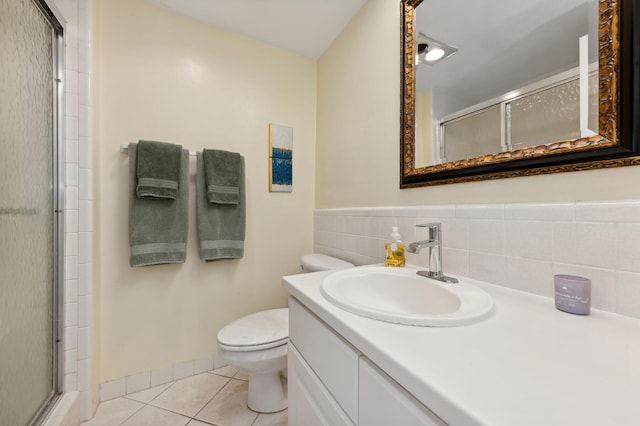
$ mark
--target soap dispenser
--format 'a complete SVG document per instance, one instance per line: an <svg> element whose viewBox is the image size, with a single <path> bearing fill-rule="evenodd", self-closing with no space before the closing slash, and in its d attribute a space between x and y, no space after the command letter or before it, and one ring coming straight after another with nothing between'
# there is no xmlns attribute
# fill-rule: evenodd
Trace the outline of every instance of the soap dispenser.
<svg viewBox="0 0 640 426"><path fill-rule="evenodd" d="M405 267L405 246L401 239L398 229L395 225L392 229L391 238L385 245L385 266L396 267Z"/></svg>

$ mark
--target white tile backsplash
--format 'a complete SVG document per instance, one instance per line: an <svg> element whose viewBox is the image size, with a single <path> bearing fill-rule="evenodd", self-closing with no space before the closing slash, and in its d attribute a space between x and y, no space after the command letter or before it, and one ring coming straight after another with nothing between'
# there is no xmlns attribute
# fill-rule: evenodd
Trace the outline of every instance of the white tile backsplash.
<svg viewBox="0 0 640 426"><path fill-rule="evenodd" d="M614 269L615 265L615 225L610 223L578 222L559 222L554 224L553 259L558 262Z"/></svg>
<svg viewBox="0 0 640 426"><path fill-rule="evenodd" d="M592 280L592 307L629 316L640 317L640 248L640 201L635 201L468 205L457 205L316 210L314 217L314 251L346 259L358 265L383 262L384 256L383 244L389 237L392 226L399 226L404 243L426 238L426 230L414 227L419 223L442 222L444 273L465 276L547 297L553 297L553 275L563 273L585 276ZM416 255L407 253L407 262L426 267L425 252Z"/></svg>

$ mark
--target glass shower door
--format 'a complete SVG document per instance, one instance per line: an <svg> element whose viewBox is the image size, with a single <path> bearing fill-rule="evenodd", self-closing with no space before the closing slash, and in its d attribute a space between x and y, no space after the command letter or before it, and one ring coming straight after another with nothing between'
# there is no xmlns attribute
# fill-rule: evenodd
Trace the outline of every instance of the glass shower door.
<svg viewBox="0 0 640 426"><path fill-rule="evenodd" d="M56 43L60 31L44 6L31 0L0 0L0 365L0 425L28 425L37 420L57 392L57 319L58 231L57 204L59 196L57 176L57 71L58 67Z"/></svg>

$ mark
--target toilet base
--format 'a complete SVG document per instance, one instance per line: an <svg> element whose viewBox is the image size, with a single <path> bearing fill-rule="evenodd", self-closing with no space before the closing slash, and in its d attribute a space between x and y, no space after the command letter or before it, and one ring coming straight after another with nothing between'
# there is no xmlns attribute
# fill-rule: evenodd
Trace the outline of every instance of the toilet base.
<svg viewBox="0 0 640 426"><path fill-rule="evenodd" d="M249 373L248 390L248 406L251 410L262 413L271 413L281 411L287 408L288 403L286 386L283 382L280 371L272 371L267 373Z"/></svg>

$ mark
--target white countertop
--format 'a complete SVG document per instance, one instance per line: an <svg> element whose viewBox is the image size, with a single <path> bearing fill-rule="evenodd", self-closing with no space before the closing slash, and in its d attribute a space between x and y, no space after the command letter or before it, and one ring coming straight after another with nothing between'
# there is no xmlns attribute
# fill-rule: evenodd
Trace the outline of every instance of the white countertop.
<svg viewBox="0 0 640 426"><path fill-rule="evenodd" d="M563 426L580 425L609 426L640 425L640 320L592 309L589 316L574 315L555 310L553 299L538 296L468 279L492 295L496 308L491 317L476 324L458 327L433 328L398 325L361 317L342 310L329 302L319 293L322 280L331 271L283 277L283 284L289 292L423 403L452 426L490 425L495 426Z"/></svg>

